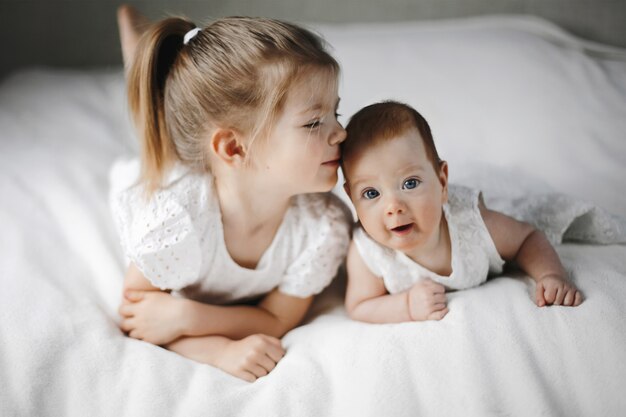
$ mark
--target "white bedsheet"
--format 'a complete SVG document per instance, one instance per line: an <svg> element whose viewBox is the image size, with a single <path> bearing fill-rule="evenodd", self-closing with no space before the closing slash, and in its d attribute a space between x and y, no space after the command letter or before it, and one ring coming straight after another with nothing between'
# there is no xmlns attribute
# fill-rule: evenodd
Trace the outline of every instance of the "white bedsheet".
<svg viewBox="0 0 626 417"><path fill-rule="evenodd" d="M374 326L348 320L342 303L344 281L341 277L317 299L306 324L288 333L283 340L288 353L271 374L250 385L209 366L200 365L158 347L122 336L115 323L123 272L122 256L107 207L107 176L110 163L119 155L137 152L125 112L122 75L119 71L67 72L40 70L21 73L0 85L0 409L1 416L231 416L405 416L568 415L619 416L626 411L626 321L626 245L563 244L557 247L563 263L587 298L579 308L537 308L532 301L534 286L523 274L509 272L477 288L448 295L450 312L443 321ZM473 178L497 197L502 188L501 178L476 169L464 177L466 184ZM520 177L514 190L533 190L534 182ZM612 241L623 241L623 229L615 225ZM501 198L502 207L520 207Z"/></svg>

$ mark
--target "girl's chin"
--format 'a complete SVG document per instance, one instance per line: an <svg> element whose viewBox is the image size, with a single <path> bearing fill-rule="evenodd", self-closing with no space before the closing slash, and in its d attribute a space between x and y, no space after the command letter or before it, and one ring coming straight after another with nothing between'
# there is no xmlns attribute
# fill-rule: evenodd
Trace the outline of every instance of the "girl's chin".
<svg viewBox="0 0 626 417"><path fill-rule="evenodd" d="M328 192L332 190L336 185L338 180L337 172L335 171L334 175L319 181L316 185L316 190L311 192Z"/></svg>

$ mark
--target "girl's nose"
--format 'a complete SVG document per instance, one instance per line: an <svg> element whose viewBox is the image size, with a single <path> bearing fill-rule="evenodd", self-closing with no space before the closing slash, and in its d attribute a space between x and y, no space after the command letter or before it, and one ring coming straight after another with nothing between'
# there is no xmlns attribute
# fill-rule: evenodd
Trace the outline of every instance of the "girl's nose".
<svg viewBox="0 0 626 417"><path fill-rule="evenodd" d="M336 128L331 134L329 138L329 145L332 146L338 145L346 139L346 131L343 127L339 122L336 122Z"/></svg>

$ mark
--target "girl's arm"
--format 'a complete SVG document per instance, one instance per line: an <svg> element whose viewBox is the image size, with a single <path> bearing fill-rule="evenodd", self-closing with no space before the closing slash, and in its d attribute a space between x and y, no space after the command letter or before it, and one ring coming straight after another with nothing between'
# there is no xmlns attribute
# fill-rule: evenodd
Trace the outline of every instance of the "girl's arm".
<svg viewBox="0 0 626 417"><path fill-rule="evenodd" d="M176 337L158 344L162 344L169 350L195 361L217 367L239 378L252 382L273 370L277 363L284 355L285 351L278 339L260 334L256 334L236 340L221 336L187 337ZM174 305L167 303L172 300L191 301L175 298L151 284L137 267L132 262L127 270L124 282L124 293L138 293L148 296L160 297L168 301L161 304L161 312ZM126 316L122 322L122 329L130 332L129 336L148 341L137 333L138 329L127 328L128 322L136 319L136 316ZM126 306L133 306L125 296L119 312L125 311ZM171 317L176 318L176 308L169 311ZM168 327L166 323L159 327L159 331ZM185 317L183 315L180 319L184 321Z"/></svg>
<svg viewBox="0 0 626 417"><path fill-rule="evenodd" d="M149 280L147 280L141 271L131 262L128 267L126 273L124 280L123 289L123 294L130 290L141 290L148 291L152 290L157 291L161 291L159 288L152 285Z"/></svg>
<svg viewBox="0 0 626 417"><path fill-rule="evenodd" d="M153 287L135 266L131 273L127 274L128 285L125 284L124 296L126 301L120 306L119 313L123 318L120 327L132 337L160 345L167 343L181 336L196 336L219 335L234 339L241 339L254 334L263 334L276 337L280 337L299 324L304 317L314 297L301 298L289 296L273 289L257 306L238 305L232 306L221 306L206 304L192 300L174 297Z"/></svg>
<svg viewBox="0 0 626 417"><path fill-rule="evenodd" d="M263 298L257 306L238 305L228 306L220 306L202 303L191 300L185 300L182 314L184 318L182 326L183 334L188 336L221 335L235 339L239 339L259 333L279 338L295 327L302 321L312 302L313 296L302 298L286 295L275 289Z"/></svg>
<svg viewBox="0 0 626 417"><path fill-rule="evenodd" d="M513 261L537 283L536 302L539 307L549 304L578 306L582 301L582 294L568 280L567 274L556 252L543 233L526 223L518 221L501 213L487 209L480 200L479 208L485 224L500 255L506 261Z"/></svg>
<svg viewBox="0 0 626 417"><path fill-rule="evenodd" d="M232 340L222 336L187 337L183 337L166 345L167 349L197 362L208 364L221 369L239 378L252 382L259 378L268 374L284 356L285 351L278 339L264 335L253 335L240 340Z"/></svg>
<svg viewBox="0 0 626 417"><path fill-rule="evenodd" d="M444 287L429 280L424 280L417 283L410 289L404 292L391 295L386 290L382 279L371 272L364 262L353 241L350 246L347 259L348 284L345 303L347 312L352 319L372 323L394 323L418 320L441 319L447 314L446 299Z"/></svg>

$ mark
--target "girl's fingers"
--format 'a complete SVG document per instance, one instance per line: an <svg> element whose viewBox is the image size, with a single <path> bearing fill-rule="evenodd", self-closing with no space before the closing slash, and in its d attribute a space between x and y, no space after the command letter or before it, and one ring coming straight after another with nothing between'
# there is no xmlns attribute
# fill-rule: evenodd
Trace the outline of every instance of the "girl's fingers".
<svg viewBox="0 0 626 417"><path fill-rule="evenodd" d="M546 305L546 299L545 299L543 283L539 282L536 287L536 304L540 307L542 307Z"/></svg>
<svg viewBox="0 0 626 417"><path fill-rule="evenodd" d="M252 382L256 381L257 377L253 374L250 372L246 371L242 371L235 375L235 376L248 382Z"/></svg>
<svg viewBox="0 0 626 417"><path fill-rule="evenodd" d="M262 377L268 374L268 371L264 368L258 364L252 364L247 367L246 371L250 372L252 374L257 378Z"/></svg>
<svg viewBox="0 0 626 417"><path fill-rule="evenodd" d="M272 346L268 346L268 348L266 352L266 354L270 359L276 363L281 360L284 355L285 355L285 350L281 347L283 346L278 346L270 345Z"/></svg>
<svg viewBox="0 0 626 417"><path fill-rule="evenodd" d="M282 344L280 340L278 338L267 335L262 335L263 339L272 344L281 348L282 348Z"/></svg>
<svg viewBox="0 0 626 417"><path fill-rule="evenodd" d="M258 364L265 369L268 373L274 369L276 365L276 361L272 359L266 354L264 355L260 355L258 360Z"/></svg>
<svg viewBox="0 0 626 417"><path fill-rule="evenodd" d="M142 291L132 290L128 290L124 292L124 297L128 300L132 302L135 302L143 300L144 296L144 292Z"/></svg>
<svg viewBox="0 0 626 417"><path fill-rule="evenodd" d="M133 307L132 304L123 304L119 307L118 311L119 315L123 317L133 317L134 313Z"/></svg>
<svg viewBox="0 0 626 417"><path fill-rule="evenodd" d="M120 325L120 329L127 333L134 329L135 327L132 320L128 319L125 319L121 321Z"/></svg>

